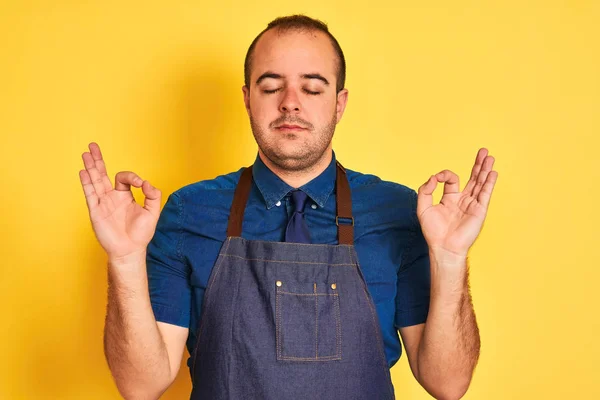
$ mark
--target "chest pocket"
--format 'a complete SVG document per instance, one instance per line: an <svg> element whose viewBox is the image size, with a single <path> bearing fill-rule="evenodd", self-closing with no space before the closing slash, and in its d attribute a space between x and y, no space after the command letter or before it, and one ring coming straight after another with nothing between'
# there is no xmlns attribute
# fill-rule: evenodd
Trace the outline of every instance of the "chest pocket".
<svg viewBox="0 0 600 400"><path fill-rule="evenodd" d="M276 289L276 305L275 309L277 361L332 361L341 359L341 344L342 346L339 295L336 283L316 282L309 283L287 282L283 280L275 281Z"/></svg>

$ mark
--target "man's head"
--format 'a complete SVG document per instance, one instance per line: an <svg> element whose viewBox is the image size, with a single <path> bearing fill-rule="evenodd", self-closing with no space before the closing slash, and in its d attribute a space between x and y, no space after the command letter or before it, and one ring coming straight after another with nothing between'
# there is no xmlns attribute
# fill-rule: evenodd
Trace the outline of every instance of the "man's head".
<svg viewBox="0 0 600 400"><path fill-rule="evenodd" d="M245 74L244 99L253 132L261 153L282 170L301 170L309 168L322 158L331 148L331 141L336 125L341 119L346 105L348 92L344 89L345 73L345 61L340 46L323 23L305 16L292 16L279 18L271 22L265 30L258 35L249 48L245 63Z"/></svg>

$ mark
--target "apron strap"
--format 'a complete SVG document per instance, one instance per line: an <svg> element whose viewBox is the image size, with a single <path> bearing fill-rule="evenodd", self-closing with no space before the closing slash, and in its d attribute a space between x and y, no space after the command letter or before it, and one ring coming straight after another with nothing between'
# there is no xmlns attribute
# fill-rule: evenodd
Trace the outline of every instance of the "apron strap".
<svg viewBox="0 0 600 400"><path fill-rule="evenodd" d="M354 219L352 215L352 206L351 191L344 167L336 160L336 203L337 208L336 223L338 230L338 244L353 245ZM234 192L234 196L229 216L227 232L227 237L240 237L242 232L242 224L246 206L250 193L252 185L252 165L243 170L239 181ZM349 220L349 222L339 220L341 218Z"/></svg>
<svg viewBox="0 0 600 400"><path fill-rule="evenodd" d="M239 181L234 192L234 196L229 215L227 233L227 237L240 237L242 232L242 224L245 210L251 189L252 183L252 165L243 170Z"/></svg>
<svg viewBox="0 0 600 400"><path fill-rule="evenodd" d="M353 245L354 241L353 235L354 231L354 219L352 215L352 204L351 191L344 167L336 160L337 169L336 180L336 201L337 209L336 224L338 228L338 244ZM350 223L340 223L339 218L349 219Z"/></svg>

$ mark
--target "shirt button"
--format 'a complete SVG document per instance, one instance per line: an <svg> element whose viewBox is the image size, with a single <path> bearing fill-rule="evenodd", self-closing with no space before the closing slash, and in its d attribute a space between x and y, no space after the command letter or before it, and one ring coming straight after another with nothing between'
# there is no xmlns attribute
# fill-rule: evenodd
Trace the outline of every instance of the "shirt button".
<svg viewBox="0 0 600 400"><path fill-rule="evenodd" d="M317 209L317 205L316 204L312 204L311 207L313 209Z"/></svg>
<svg viewBox="0 0 600 400"><path fill-rule="evenodd" d="M277 201L277 203L275 204L277 207L281 206L281 201Z"/></svg>

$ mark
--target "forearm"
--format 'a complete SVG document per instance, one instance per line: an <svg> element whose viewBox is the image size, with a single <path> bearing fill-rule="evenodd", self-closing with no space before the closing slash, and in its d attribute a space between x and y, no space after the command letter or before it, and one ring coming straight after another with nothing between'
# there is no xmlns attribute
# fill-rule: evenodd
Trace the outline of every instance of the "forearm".
<svg viewBox="0 0 600 400"><path fill-rule="evenodd" d="M425 388L439 399L458 399L464 395L469 385L479 356L480 344L479 332L472 304L468 279L467 257L443 255L430 252L431 272L431 296L429 313L418 351L418 367L419 379Z"/></svg>
<svg viewBox="0 0 600 400"><path fill-rule="evenodd" d="M108 271L108 303L104 334L104 350L108 364L120 393L127 399L157 399L171 383L171 375L168 354L155 320L149 298L145 259L145 255L135 260L109 260Z"/></svg>

